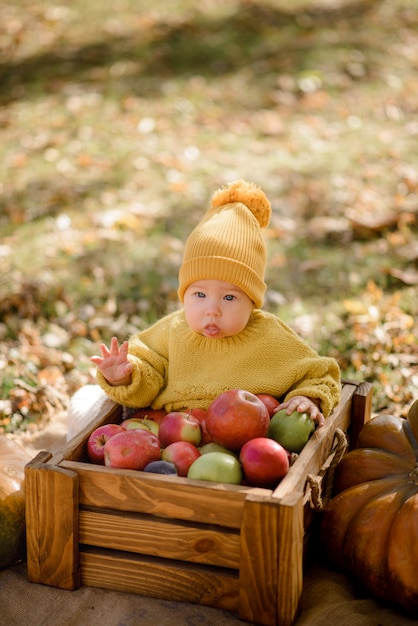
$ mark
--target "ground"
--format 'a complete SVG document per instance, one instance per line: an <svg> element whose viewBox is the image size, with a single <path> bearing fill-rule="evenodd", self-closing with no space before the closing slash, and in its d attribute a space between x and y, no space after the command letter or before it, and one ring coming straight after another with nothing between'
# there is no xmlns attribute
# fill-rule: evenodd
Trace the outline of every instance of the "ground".
<svg viewBox="0 0 418 626"><path fill-rule="evenodd" d="M273 216L266 234L269 252L266 307L289 323L315 348L338 359L344 377L374 383L374 411L405 415L418 393L417 298L418 269L417 218L418 196L417 110L418 8L414 0L339 2L221 1L187 2L138 2L118 0L61 5L47 0L19 1L0 7L1 40L0 149L0 428L7 433L17 432L36 439L40 430L62 423L72 393L95 378L89 358L113 333L122 339L177 306L176 280L185 238L201 216L216 188L235 178L250 179L263 188L272 202Z"/></svg>

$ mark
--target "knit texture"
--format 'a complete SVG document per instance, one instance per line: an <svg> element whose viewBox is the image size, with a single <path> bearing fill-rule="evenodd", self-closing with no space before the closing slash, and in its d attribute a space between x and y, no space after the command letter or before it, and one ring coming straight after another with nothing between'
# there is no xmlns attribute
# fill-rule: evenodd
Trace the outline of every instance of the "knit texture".
<svg viewBox="0 0 418 626"><path fill-rule="evenodd" d="M168 411L195 408L207 409L213 399L226 390L240 388L255 393L265 393L288 400L297 394L320 399L322 411L326 417L339 402L340 386L340 374L337 362L332 358L320 356L303 341L293 330L272 314L256 309L247 326L239 335L220 339L207 338L191 330L187 323L183 310L168 315L146 330L132 337L129 343L129 358L133 366L132 383L125 386L110 386L98 370L98 381L106 393L117 403L130 407L143 407L164 408Z"/></svg>
<svg viewBox="0 0 418 626"><path fill-rule="evenodd" d="M266 248L261 229L269 224L271 213L271 205L263 191L251 183L239 180L216 192L213 196L210 208L186 241L182 266L179 273L179 283L178 294L181 302L188 286L197 281L205 279L216 279L231 283L239 287L247 294L257 307L262 307L266 286L264 280L266 261Z"/></svg>

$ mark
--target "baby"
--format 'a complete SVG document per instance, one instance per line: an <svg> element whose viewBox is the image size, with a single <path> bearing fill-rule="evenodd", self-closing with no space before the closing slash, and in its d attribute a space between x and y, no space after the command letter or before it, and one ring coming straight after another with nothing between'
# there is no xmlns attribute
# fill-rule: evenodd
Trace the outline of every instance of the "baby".
<svg viewBox="0 0 418 626"><path fill-rule="evenodd" d="M98 367L97 377L99 384L109 397L119 404L133 408L151 407L171 411L199 408L206 409L215 397L230 389L241 388L256 394L270 394L281 402L277 410L308 412L320 427L338 402L340 394L340 370L335 359L319 355L287 325L276 316L262 310L265 289L266 248L261 230L270 222L271 206L263 191L251 183L239 180L215 192L208 210L186 241L183 262L180 269L178 295L183 307L161 319L120 346L114 336L109 346L100 345L101 355L90 358Z"/></svg>

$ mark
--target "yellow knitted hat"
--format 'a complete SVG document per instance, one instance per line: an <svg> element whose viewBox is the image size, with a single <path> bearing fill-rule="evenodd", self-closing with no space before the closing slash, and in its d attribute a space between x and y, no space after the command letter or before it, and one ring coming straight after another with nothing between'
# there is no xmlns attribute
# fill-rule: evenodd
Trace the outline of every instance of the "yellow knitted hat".
<svg viewBox="0 0 418 626"><path fill-rule="evenodd" d="M187 286L201 279L216 279L231 283L241 288L250 298L258 309L262 306L266 287L264 280L266 260L266 247L262 235L261 228L266 227L270 221L271 205L263 191L252 183L238 180L215 192L209 209L186 241L183 262L180 269L178 295L182 303Z"/></svg>

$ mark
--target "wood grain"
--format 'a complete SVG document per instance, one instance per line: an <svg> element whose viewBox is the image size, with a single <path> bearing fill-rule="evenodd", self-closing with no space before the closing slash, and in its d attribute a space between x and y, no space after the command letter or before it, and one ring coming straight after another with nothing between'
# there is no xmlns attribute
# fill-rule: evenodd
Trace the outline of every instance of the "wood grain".
<svg viewBox="0 0 418 626"><path fill-rule="evenodd" d="M166 520L147 515L136 515L125 513L81 510L79 518L79 543L128 551L148 555L231 568L238 569L240 552L240 540L238 532L205 525L193 525L170 520Z"/></svg>
<svg viewBox="0 0 418 626"><path fill-rule="evenodd" d="M65 589L76 589L80 584L80 577L78 551L78 478L77 473L46 463L50 453L41 453L25 467L26 503L27 555L28 579L33 582L40 582Z"/></svg>
<svg viewBox="0 0 418 626"><path fill-rule="evenodd" d="M80 552L80 558L83 583L90 586L113 589L152 597L212 606L231 611L238 611L238 576L236 572L219 568L211 568L185 563L180 565L174 561L163 559L155 559L115 552L108 552L99 549Z"/></svg>

